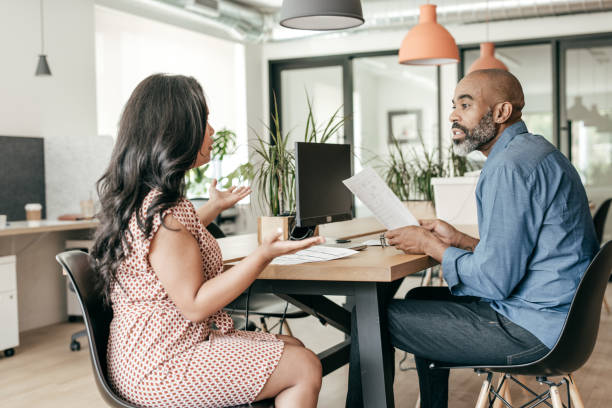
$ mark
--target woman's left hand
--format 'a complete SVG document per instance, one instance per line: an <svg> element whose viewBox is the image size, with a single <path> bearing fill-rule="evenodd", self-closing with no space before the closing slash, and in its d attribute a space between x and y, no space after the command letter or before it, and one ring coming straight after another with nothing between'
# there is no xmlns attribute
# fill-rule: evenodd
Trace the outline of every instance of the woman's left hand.
<svg viewBox="0 0 612 408"><path fill-rule="evenodd" d="M209 198L210 202L215 204L222 211L231 207L251 193L251 188L242 186L239 187L233 186L224 191L220 191L216 189L217 183L217 179L213 179L209 191Z"/></svg>

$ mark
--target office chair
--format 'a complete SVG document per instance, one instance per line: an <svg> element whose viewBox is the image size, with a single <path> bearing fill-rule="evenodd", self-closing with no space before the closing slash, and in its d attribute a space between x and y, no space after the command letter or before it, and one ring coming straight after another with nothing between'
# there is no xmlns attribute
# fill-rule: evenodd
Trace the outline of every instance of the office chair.
<svg viewBox="0 0 612 408"><path fill-rule="evenodd" d="M608 198L610 199L605 200L596 211L593 217L593 220L596 234L599 244L601 244L603 239L603 234L606 220L609 209L612 202L612 198Z"/></svg>
<svg viewBox="0 0 612 408"><path fill-rule="evenodd" d="M81 307L88 337L91 361L96 385L105 402L110 406L117 408L141 408L140 406L127 402L114 392L109 384L106 372L107 368L106 355L110 324L112 317L112 309L105 304L100 293L95 290L95 281L89 255L81 251L74 250L63 252L57 255L56 259L66 272L74 288ZM273 408L273 401L267 400L251 404L252 407L265 408Z"/></svg>
<svg viewBox="0 0 612 408"><path fill-rule="evenodd" d="M443 363L432 363L429 369L451 369L468 368L473 369L479 374L487 374L477 401L476 408L499 406L503 403L506 407L512 407L509 397L508 382L513 381L529 392L534 398L524 406L534 407L542 403L551 406L546 400L551 399L553 408L563 408L558 387L566 383L569 404L579 408L584 406L571 374L584 365L593 351L599 328L601 306L607 283L612 271L612 241L608 241L600 250L585 272L574 296L560 336L553 348L543 357L536 361L524 364L495 366L484 365L464 366L456 366ZM518 375L535 376L538 382L550 386L547 391L539 394L530 389L514 377ZM493 372L503 373L498 386L491 385ZM549 381L548 377L563 376L560 382Z"/></svg>
<svg viewBox="0 0 612 408"><path fill-rule="evenodd" d="M295 306L284 301L275 295L263 293L256 293L250 294L247 290L223 309L231 314L237 328L243 329L248 315L255 315L260 317L260 321L263 331L268 332L267 318L278 318L283 320L279 324L286 329L289 335L293 335L285 319L290 318L300 318L309 316L308 314ZM224 238L226 234L212 221L206 228L215 239ZM251 320L245 330L250 330L254 329ZM239 321L234 318L234 314L245 317Z"/></svg>

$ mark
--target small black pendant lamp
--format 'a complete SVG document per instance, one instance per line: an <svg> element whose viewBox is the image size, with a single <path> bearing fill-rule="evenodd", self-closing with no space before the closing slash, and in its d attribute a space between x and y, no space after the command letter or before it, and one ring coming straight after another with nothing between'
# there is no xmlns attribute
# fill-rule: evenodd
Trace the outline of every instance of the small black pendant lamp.
<svg viewBox="0 0 612 408"><path fill-rule="evenodd" d="M363 14L360 0L284 0L282 6L280 24L285 27L294 29L313 30L337 30L355 27L364 24Z"/></svg>
<svg viewBox="0 0 612 408"><path fill-rule="evenodd" d="M43 12L43 0L40 0L40 8L41 30L41 53L39 56L38 62L35 74L37 76L50 76L51 74L50 68L47 61L46 55L44 52L44 35Z"/></svg>

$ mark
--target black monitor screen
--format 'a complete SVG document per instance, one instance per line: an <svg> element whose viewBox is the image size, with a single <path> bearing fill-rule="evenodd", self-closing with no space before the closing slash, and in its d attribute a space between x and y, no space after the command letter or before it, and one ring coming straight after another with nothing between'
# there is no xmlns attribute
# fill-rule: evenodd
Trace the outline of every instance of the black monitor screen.
<svg viewBox="0 0 612 408"><path fill-rule="evenodd" d="M309 227L314 225L336 221L348 220L352 218L352 194L342 181L351 177L351 153L349 144L306 143L296 142L296 224L300 227Z"/></svg>

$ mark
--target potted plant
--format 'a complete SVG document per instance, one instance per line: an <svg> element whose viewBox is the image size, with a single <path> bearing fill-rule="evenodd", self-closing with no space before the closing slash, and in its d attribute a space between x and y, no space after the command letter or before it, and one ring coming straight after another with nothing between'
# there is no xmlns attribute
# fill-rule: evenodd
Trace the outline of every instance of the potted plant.
<svg viewBox="0 0 612 408"><path fill-rule="evenodd" d="M288 146L289 132L283 133L280 128L280 120L278 112L276 97L274 96L274 111L271 116L273 127L265 125L267 131L264 136L254 132L257 140L253 149L254 159L257 163L257 167L253 174L253 187L258 193L258 205L265 215L258 217L258 238L261 239L279 228L283 230L283 238L287 240L291 228L295 211L295 158L293 149ZM325 143L340 129L346 119L338 115L341 107L337 109L324 126L318 127L314 117L312 103L307 93L308 111L304 136L304 142Z"/></svg>
<svg viewBox="0 0 612 408"><path fill-rule="evenodd" d="M197 205L200 202L206 201L210 184L214 178L218 178L218 185L222 188L228 188L233 185L242 183L243 181L252 179L253 167L249 162L241 165L226 175L221 175L221 161L226 155L235 153L237 145L237 138L235 132L225 128L216 132L211 154L211 161L205 165L197 168L190 169L185 175L186 189L186 196ZM211 168L215 174L212 178L207 175Z"/></svg>

